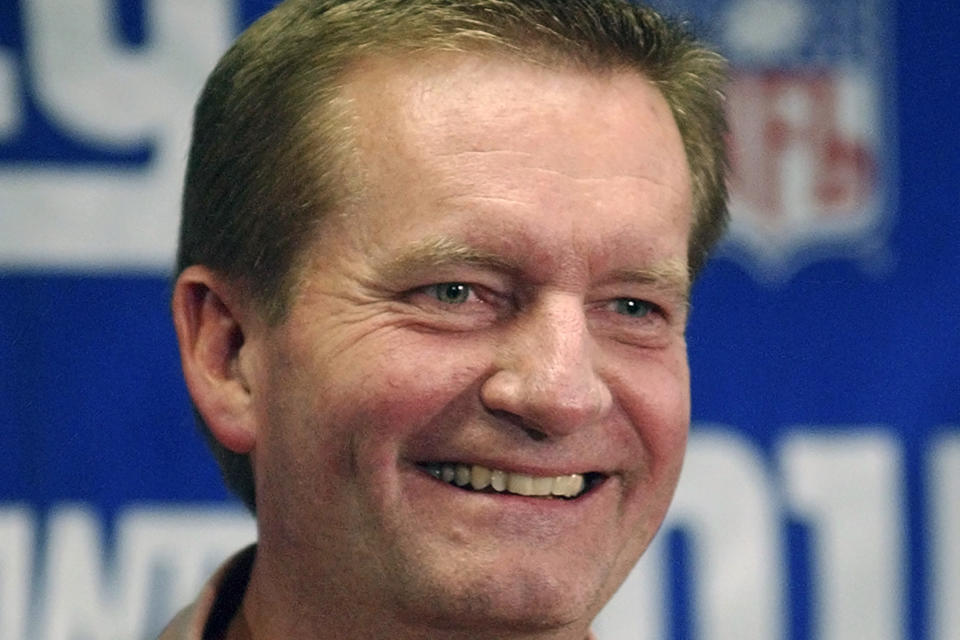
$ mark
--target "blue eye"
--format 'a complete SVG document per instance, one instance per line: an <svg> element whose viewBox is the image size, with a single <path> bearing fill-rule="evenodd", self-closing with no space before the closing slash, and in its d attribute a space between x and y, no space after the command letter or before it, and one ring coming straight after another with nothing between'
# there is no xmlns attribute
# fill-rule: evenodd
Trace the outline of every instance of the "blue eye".
<svg viewBox="0 0 960 640"><path fill-rule="evenodd" d="M439 301L447 304L456 305L462 304L468 301L471 293L471 286L466 284L455 282L441 283L428 286L425 290L428 294L434 297Z"/></svg>
<svg viewBox="0 0 960 640"><path fill-rule="evenodd" d="M653 309L653 305L645 301L633 298L617 298L614 302L616 312L630 317L641 318L649 314Z"/></svg>

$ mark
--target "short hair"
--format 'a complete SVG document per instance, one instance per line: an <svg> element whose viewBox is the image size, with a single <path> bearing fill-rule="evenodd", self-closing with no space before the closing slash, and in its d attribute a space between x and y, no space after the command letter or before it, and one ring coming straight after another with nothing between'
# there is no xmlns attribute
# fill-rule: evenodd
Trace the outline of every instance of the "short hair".
<svg viewBox="0 0 960 640"><path fill-rule="evenodd" d="M692 276L698 273L727 224L725 135L726 129L722 90L727 76L724 58L699 43L683 25L625 0L287 0L259 19L235 41L210 76L197 103L183 199L176 273L193 264L202 264L244 287L268 323L281 322L295 293L307 243L317 236L317 222L351 195L346 158L350 151L341 89L350 66L367 55L438 51L500 53L550 67L572 67L601 72L623 69L637 71L658 87L669 105L682 138L691 175L693 212L688 264ZM194 413L219 463L227 486L255 512L254 482L248 456L229 451L213 438L198 412Z"/></svg>

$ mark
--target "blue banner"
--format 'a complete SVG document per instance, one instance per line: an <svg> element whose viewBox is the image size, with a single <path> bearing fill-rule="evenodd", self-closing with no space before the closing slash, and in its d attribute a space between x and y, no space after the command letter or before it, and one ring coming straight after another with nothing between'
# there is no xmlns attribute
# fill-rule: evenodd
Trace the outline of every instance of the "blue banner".
<svg viewBox="0 0 960 640"><path fill-rule="evenodd" d="M695 288L688 336L695 422L681 483L663 531L595 626L602 639L814 640L955 640L960 637L960 240L960 131L953 120L960 97L960 4L936 0L664 0L657 5L688 20L731 59L732 229ZM0 4L0 538L0 639L152 638L176 609L192 599L219 560L256 537L254 523L223 490L217 469L194 428L167 306L191 108L206 75L235 34L273 4L267 0L3 0Z"/></svg>

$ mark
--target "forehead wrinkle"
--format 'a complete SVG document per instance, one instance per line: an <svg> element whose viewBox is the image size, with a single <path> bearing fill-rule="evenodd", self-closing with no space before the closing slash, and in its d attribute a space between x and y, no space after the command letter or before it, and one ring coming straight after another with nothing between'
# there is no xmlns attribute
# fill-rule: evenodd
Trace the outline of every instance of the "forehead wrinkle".
<svg viewBox="0 0 960 640"><path fill-rule="evenodd" d="M529 201L505 196L492 195L473 194L469 195L465 195L449 196L438 200L439 205L449 202L457 203L461 200L498 204L502 204L513 205L517 204L522 205L528 205L533 204Z"/></svg>
<svg viewBox="0 0 960 640"><path fill-rule="evenodd" d="M637 181L650 183L659 186L664 186L665 182L663 178L644 173L619 173L592 175L577 175L559 169L533 164L522 167L522 169L548 176L565 178L582 183L601 183L613 181ZM490 148L491 149L475 148L470 150L442 152L433 151L434 158L445 162L451 159L465 159L469 161L478 158L504 156L513 156L521 158L535 158L535 154L521 150Z"/></svg>

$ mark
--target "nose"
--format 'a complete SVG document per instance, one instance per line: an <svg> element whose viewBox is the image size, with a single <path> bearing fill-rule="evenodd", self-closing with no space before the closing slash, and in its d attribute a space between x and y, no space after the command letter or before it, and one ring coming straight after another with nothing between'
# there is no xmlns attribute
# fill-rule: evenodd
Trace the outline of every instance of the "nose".
<svg viewBox="0 0 960 640"><path fill-rule="evenodd" d="M583 304L577 297L558 295L542 301L516 318L506 330L507 334L499 345L496 368L480 387L481 401L489 411L508 413L519 419L520 425L549 437L569 434L600 419L609 411L612 404L612 394L597 369L596 345L589 330Z"/></svg>

